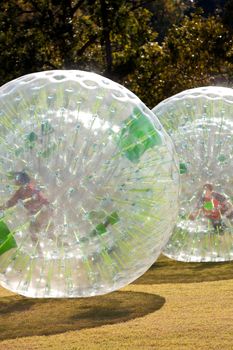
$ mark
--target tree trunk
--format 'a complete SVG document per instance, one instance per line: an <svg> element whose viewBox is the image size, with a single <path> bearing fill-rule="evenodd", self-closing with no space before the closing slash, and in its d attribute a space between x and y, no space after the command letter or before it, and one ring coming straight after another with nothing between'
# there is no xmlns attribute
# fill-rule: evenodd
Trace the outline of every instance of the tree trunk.
<svg viewBox="0 0 233 350"><path fill-rule="evenodd" d="M105 75L110 77L112 72L112 50L110 36L110 29L108 16L108 12L107 5L105 0L100 0L101 10L101 17L103 28L101 42L101 44L105 58L106 64Z"/></svg>

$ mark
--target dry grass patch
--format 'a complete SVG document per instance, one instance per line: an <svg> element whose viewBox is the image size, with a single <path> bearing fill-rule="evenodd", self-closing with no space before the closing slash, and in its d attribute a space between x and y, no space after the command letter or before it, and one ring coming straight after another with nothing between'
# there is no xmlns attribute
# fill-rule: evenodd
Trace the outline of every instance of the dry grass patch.
<svg viewBox="0 0 233 350"><path fill-rule="evenodd" d="M175 261L168 258L162 255L155 264L151 267L149 271L132 284L150 284L173 283L189 283L202 282L224 280L233 279L233 262L199 263L187 263Z"/></svg>
<svg viewBox="0 0 233 350"><path fill-rule="evenodd" d="M2 289L0 301L1 318L0 322L1 350L111 350L125 349L134 350L197 350L233 350L233 280L231 275L233 263L219 263L212 266L208 264L187 264L174 262L162 257L156 265L141 278L122 290L105 296L86 299L69 300L33 299L10 295ZM191 276L200 283L191 283ZM206 277L208 282L201 282ZM186 277L187 283L183 283Z"/></svg>

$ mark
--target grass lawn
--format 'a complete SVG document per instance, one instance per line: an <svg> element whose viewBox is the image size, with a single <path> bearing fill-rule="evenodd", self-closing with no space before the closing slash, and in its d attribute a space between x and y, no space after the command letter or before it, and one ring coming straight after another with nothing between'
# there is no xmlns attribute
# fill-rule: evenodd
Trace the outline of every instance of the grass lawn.
<svg viewBox="0 0 233 350"><path fill-rule="evenodd" d="M161 257L158 261L146 274L130 285L121 290L104 296L85 299L30 299L13 294L2 288L0 290L0 350L33 350L54 349L75 350L114 350L118 349L147 350L187 350L206 349L233 350L233 263L185 263L177 262Z"/></svg>

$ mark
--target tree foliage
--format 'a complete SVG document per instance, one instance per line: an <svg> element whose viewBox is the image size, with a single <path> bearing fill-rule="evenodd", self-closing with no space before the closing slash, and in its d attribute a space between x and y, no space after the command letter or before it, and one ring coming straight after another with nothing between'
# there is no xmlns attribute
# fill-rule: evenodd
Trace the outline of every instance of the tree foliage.
<svg viewBox="0 0 233 350"><path fill-rule="evenodd" d="M232 45L231 34L226 29L219 19L214 17L204 18L200 15L195 15L190 18L186 17L178 26L174 25L169 31L161 47L155 42L150 42L142 47L143 53L138 59L137 70L129 76L128 81L129 87L139 95L150 106L169 96L186 89L206 85L225 85L230 86L232 83ZM136 73L137 79L134 78Z"/></svg>
<svg viewBox="0 0 233 350"><path fill-rule="evenodd" d="M209 84L217 84L232 85L233 46L232 41L232 21L233 9L231 0L212 0L210 6L206 8L206 2L197 0L82 0L5 0L0 2L0 76L2 84L21 75L36 71L51 69L79 69L95 71L123 84L137 94L148 106L152 107L161 100L184 89Z"/></svg>

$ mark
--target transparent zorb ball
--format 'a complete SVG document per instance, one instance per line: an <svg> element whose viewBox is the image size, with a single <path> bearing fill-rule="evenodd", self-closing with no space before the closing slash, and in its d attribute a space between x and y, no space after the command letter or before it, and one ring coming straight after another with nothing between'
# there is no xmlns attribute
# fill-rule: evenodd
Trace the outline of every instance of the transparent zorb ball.
<svg viewBox="0 0 233 350"><path fill-rule="evenodd" d="M233 90L229 88L211 86L213 87L202 87L184 91L165 100L155 107L153 111L173 140L178 155L181 179L180 214L175 230L164 250L164 254L172 258L183 261L224 261L233 259L233 160L232 156L233 142Z"/></svg>
<svg viewBox="0 0 233 350"><path fill-rule="evenodd" d="M175 223L177 211L179 172L174 157L174 151L171 141L151 111L132 93L118 84L93 73L78 71L47 71L24 76L1 87L0 96L0 198L0 283L6 288L27 296L38 297L84 297L111 292L133 281L147 270L156 259L167 241Z"/></svg>

